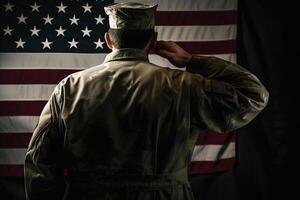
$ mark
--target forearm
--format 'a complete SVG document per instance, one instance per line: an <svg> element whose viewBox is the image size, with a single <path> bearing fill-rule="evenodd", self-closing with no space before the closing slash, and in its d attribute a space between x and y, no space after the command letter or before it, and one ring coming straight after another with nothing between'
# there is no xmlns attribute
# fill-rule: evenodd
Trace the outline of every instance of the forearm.
<svg viewBox="0 0 300 200"><path fill-rule="evenodd" d="M260 103L261 107L264 108L268 100L269 94L264 86L255 75L250 72L246 69L238 65L221 59L216 57L193 56L187 65L187 71L189 72L203 75L206 78L210 79L224 82L229 84L250 100L253 100Z"/></svg>
<svg viewBox="0 0 300 200"><path fill-rule="evenodd" d="M211 78L217 80L221 80L225 82L230 83L238 82L242 79L240 77L248 76L250 75L251 76L246 79L252 80L256 82L261 85L261 84L255 76L250 72L246 69L237 64L212 56L196 56L194 55L189 61L186 68L188 72L200 74L207 78Z"/></svg>

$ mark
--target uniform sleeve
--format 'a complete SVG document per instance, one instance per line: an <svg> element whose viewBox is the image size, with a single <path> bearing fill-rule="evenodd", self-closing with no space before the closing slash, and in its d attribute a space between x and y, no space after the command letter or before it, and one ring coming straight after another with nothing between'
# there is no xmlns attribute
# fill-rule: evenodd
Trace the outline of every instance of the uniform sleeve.
<svg viewBox="0 0 300 200"><path fill-rule="evenodd" d="M62 199L65 187L64 179L63 152L63 139L62 134L60 131L58 116L58 104L54 95L52 96L44 108L40 116L38 124L33 133L25 158L25 182L26 198L31 200L40 199L50 199L54 200L58 199Z"/></svg>
<svg viewBox="0 0 300 200"><path fill-rule="evenodd" d="M269 96L269 93L256 76L240 66L215 57L198 57L194 56L191 60L187 67L187 71L192 73L191 78L191 108L192 126L202 129L206 129L219 132L229 132L244 126L252 120L267 104Z"/></svg>

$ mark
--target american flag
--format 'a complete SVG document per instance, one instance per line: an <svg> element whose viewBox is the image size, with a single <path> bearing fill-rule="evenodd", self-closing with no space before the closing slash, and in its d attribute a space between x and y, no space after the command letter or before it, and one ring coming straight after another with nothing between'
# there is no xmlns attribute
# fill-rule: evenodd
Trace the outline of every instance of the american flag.
<svg viewBox="0 0 300 200"><path fill-rule="evenodd" d="M114 2L110 0L90 0L86 1L72 0L54 0L50 1L40 0L28 0L24 1L14 0L0 0L0 20L0 110L0 176L23 176L23 166L26 149L39 115L55 86L60 80L71 73L101 64L109 51L104 42L103 33L108 30L108 19L104 11L103 6ZM234 62L236 58L236 18L237 0L157 0L155 1L138 1L150 4L158 4L158 10L156 18L156 28L159 40L173 40L188 51L194 54L207 55L213 55ZM199 134L192 158L190 169L190 174L208 173L230 169L234 165L235 157L235 132L224 134L206 131ZM150 61L164 67L173 67L168 61L156 55L150 55Z"/></svg>

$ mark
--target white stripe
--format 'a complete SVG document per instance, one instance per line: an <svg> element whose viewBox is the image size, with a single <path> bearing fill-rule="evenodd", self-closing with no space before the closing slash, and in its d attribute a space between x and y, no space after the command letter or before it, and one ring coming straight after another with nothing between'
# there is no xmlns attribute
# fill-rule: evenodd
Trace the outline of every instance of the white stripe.
<svg viewBox="0 0 300 200"><path fill-rule="evenodd" d="M197 145L195 146L191 160L194 161L214 161L220 159L232 158L235 157L235 143L233 142L231 142L226 145Z"/></svg>
<svg viewBox="0 0 300 200"><path fill-rule="evenodd" d="M34 84L26 85L19 85L15 84L13 85L0 85L0 101L5 101L14 100L19 101L24 100L28 101L41 100L48 100L54 90L55 86L56 85L38 85Z"/></svg>
<svg viewBox="0 0 300 200"><path fill-rule="evenodd" d="M196 10L236 10L237 8L237 0L140 0L139 2L147 4L158 4L158 10L168 10L172 11L181 10L187 10L185 11L191 10L195 11ZM132 2L132 0L116 0L113 2Z"/></svg>
<svg viewBox="0 0 300 200"><path fill-rule="evenodd" d="M39 117L37 116L1 116L0 119L0 134L3 133L24 133L33 132L34 128L37 124Z"/></svg>
<svg viewBox="0 0 300 200"><path fill-rule="evenodd" d="M156 26L156 29L158 33L158 40L184 41L210 41L227 40L231 40L236 38L236 25L219 25L217 26Z"/></svg>
<svg viewBox="0 0 300 200"><path fill-rule="evenodd" d="M224 145L199 145L195 146L194 151L192 158L192 161L215 161L219 159L223 159L236 157L235 156L235 142L234 144L233 142L228 144L228 146ZM9 148L11 149L0 149L0 164L24 164L24 158L26 153L26 149L15 149ZM221 153L221 156L217 155ZM225 151L222 153L220 152Z"/></svg>
<svg viewBox="0 0 300 200"><path fill-rule="evenodd" d="M84 69L101 64L104 60L104 59L107 54L88 54L54 53L0 53L0 69L70 69L79 70ZM157 55L150 55L149 57L150 61L158 65L166 67L170 67L171 64L166 64L166 61L162 62L165 59ZM217 54L209 56L215 56L220 57L226 60L235 61L235 54Z"/></svg>
<svg viewBox="0 0 300 200"><path fill-rule="evenodd" d="M27 149L6 149L2 148L1 150L0 148L0 164L4 164L19 165L23 165L25 160L26 150Z"/></svg>
<svg viewBox="0 0 300 200"><path fill-rule="evenodd" d="M0 69L84 69L89 67L99 65L97 64L102 63L106 55L107 54L100 54L68 53L0 53Z"/></svg>

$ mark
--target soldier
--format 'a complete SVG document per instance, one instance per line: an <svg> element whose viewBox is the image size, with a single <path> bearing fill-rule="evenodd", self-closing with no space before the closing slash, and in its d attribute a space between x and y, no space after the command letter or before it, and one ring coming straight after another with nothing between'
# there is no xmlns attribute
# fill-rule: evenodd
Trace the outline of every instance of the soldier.
<svg viewBox="0 0 300 200"><path fill-rule="evenodd" d="M64 195L66 199L108 199L112 200L129 199L157 200L164 199L176 199L181 200L194 198L188 182L187 169L197 136L199 131L208 129L219 132L228 132L246 125L266 106L268 99L268 92L255 75L238 65L213 57L206 57L191 55L173 42L156 41L157 34L154 30L154 18L157 5L153 6L136 3L120 3L105 7L105 11L109 16L110 29L105 35L107 45L112 51L106 58L103 64L70 75L58 84L50 99L43 110L30 142L25 161L25 176L26 194L28 199L62 199ZM149 62L148 55L151 50L170 61L174 65L180 68L186 67L186 71L160 67ZM68 170L64 177L64 169ZM65 185L69 186L65 193Z"/></svg>

